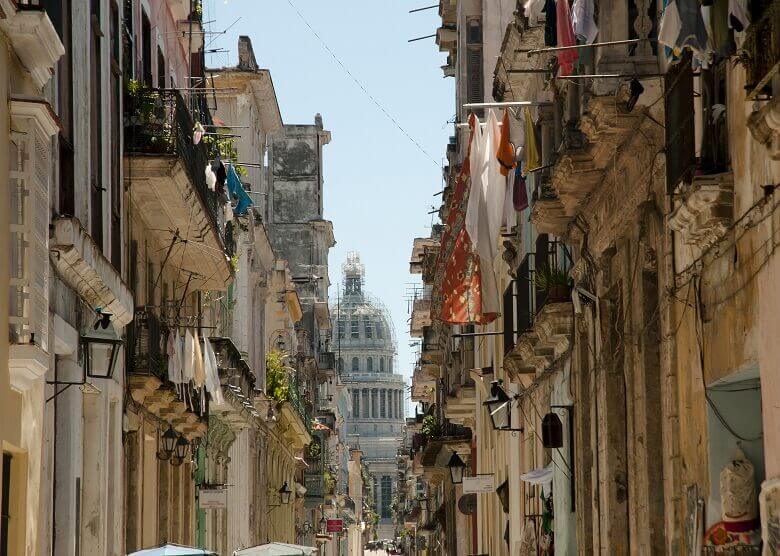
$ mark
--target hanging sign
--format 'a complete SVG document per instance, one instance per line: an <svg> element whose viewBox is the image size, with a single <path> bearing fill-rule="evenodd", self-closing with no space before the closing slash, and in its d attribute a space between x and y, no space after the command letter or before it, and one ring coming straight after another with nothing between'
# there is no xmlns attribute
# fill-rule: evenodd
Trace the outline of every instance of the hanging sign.
<svg viewBox="0 0 780 556"><path fill-rule="evenodd" d="M338 533L343 531L343 519L326 519L326 533Z"/></svg>
<svg viewBox="0 0 780 556"><path fill-rule="evenodd" d="M466 477L463 478L463 494L480 493L490 493L495 491L494 479L494 475L476 475L478 476Z"/></svg>
<svg viewBox="0 0 780 556"><path fill-rule="evenodd" d="M198 496L199 506L200 509L225 509L227 506L227 489L201 489Z"/></svg>

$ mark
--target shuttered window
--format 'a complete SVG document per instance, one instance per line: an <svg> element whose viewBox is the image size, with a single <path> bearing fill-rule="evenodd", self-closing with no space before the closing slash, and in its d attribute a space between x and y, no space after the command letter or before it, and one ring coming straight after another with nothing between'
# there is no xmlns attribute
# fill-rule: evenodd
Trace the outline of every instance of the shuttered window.
<svg viewBox="0 0 780 556"><path fill-rule="evenodd" d="M466 32L466 40L467 44L466 53L466 78L467 82L466 101L469 103L478 103L484 101L483 66L482 32L480 19L476 18L472 18L467 21Z"/></svg>
<svg viewBox="0 0 780 556"><path fill-rule="evenodd" d="M676 65L669 69L664 79L666 127L665 131L667 186L671 193L682 180L690 181L695 164L695 146L693 77L690 54L686 51L683 55L683 59Z"/></svg>

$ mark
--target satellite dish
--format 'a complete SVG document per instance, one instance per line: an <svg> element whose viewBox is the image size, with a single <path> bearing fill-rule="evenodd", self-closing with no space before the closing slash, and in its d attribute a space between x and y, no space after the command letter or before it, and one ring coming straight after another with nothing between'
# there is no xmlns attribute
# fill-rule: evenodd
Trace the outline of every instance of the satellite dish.
<svg viewBox="0 0 780 556"><path fill-rule="evenodd" d="M476 513L477 507L477 497L475 493L462 495L458 502L458 508L461 513L465 515L472 515Z"/></svg>

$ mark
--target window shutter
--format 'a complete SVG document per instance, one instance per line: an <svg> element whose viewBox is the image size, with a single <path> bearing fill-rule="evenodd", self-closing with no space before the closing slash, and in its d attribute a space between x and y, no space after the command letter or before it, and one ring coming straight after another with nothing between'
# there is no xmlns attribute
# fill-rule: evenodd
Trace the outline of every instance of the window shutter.
<svg viewBox="0 0 780 556"><path fill-rule="evenodd" d="M474 103L483 102L484 98L483 91L482 66L482 47L470 46L467 49L467 102Z"/></svg>
<svg viewBox="0 0 780 556"><path fill-rule="evenodd" d="M33 339L43 350L48 350L49 266L48 243L50 214L49 207L50 140L37 130L38 126L33 120L28 120L27 131L23 134L12 134L10 147L11 170L9 174L11 218L10 234L11 268L9 320L13 340L25 344Z"/></svg>
<svg viewBox="0 0 780 556"><path fill-rule="evenodd" d="M680 181L688 177L695 166L695 142L693 90L693 76L689 53L685 53L683 58L677 65L670 68L666 75L664 82L665 95L666 133L666 156L667 186L669 191L673 191Z"/></svg>

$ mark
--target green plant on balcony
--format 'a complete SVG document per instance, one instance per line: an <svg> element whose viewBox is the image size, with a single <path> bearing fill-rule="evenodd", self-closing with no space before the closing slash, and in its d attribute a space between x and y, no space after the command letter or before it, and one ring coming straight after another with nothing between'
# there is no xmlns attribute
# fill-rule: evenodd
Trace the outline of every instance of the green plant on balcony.
<svg viewBox="0 0 780 556"><path fill-rule="evenodd" d="M290 395L290 384L288 368L284 365L282 352L271 350L266 356L266 393L272 399L278 402L282 402L289 401Z"/></svg>
<svg viewBox="0 0 780 556"><path fill-rule="evenodd" d="M323 472L323 493L331 495L335 493L335 479L333 475L330 471L327 470Z"/></svg>
<svg viewBox="0 0 780 556"><path fill-rule="evenodd" d="M306 451L306 455L307 459L314 460L319 459L322 451L320 442L317 440L313 440L307 447Z"/></svg>
<svg viewBox="0 0 780 556"><path fill-rule="evenodd" d="M223 135L204 135L203 139L203 143L207 146L210 156L214 157L218 155L222 158L232 162L240 178L246 178L248 174L244 167L236 163L239 159L239 154L236 146L234 137L227 137ZM230 128L217 128L215 133L226 134L230 132Z"/></svg>
<svg viewBox="0 0 780 556"><path fill-rule="evenodd" d="M549 301L562 301L569 299L569 280L568 273L564 270L555 266L549 265L544 265L535 272L534 279L534 283L539 290L546 292Z"/></svg>
<svg viewBox="0 0 780 556"><path fill-rule="evenodd" d="M430 415L426 415L423 419L421 427L421 433L425 435L428 439L437 438L442 435L442 429L441 425L437 422L434 416Z"/></svg>
<svg viewBox="0 0 780 556"><path fill-rule="evenodd" d="M130 144L137 145L143 145L144 152L157 153L168 153L173 147L173 140L172 125L166 110L166 103L158 91L143 86L139 81L127 78L124 82L125 88L125 132L135 139Z"/></svg>

